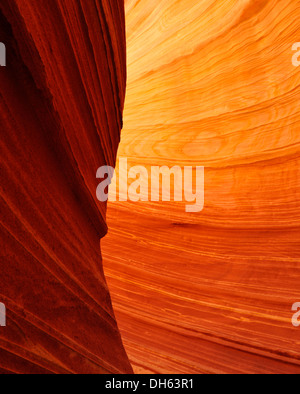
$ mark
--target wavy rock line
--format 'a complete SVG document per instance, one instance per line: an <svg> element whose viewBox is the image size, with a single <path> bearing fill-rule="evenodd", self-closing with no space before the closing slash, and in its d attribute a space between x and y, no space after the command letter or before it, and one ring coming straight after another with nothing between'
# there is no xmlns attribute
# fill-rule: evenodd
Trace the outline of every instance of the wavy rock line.
<svg viewBox="0 0 300 394"><path fill-rule="evenodd" d="M300 148L299 125L300 71L292 65L292 44L299 41L300 21L299 2L292 0L194 0L182 1L126 0L128 67L128 85L120 157L128 157L129 165L205 166L205 209L199 214L187 214L180 204L158 203L111 203L108 213L109 234L102 244L106 271L119 324L128 354L137 372L261 373L300 372L299 330L292 326L292 304L299 302L300 214L299 196L300 186Z"/></svg>
<svg viewBox="0 0 300 394"><path fill-rule="evenodd" d="M122 0L108 1L58 0L47 2L36 0L2 0L0 7L0 36L7 48L7 66L0 69L1 91L0 109L1 117L1 179L0 183L1 217L0 227L1 273L0 298L7 306L7 327L0 329L0 367L2 373L128 373L132 371L120 337L102 267L98 238L106 234L106 205L96 202L96 169L103 164L114 165L120 136L126 77L124 5Z"/></svg>

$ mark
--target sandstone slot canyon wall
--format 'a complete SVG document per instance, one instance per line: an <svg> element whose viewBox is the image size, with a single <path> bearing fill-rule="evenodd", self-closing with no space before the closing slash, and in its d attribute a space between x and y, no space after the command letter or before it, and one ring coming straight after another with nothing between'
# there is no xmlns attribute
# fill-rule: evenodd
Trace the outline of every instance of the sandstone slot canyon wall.
<svg viewBox="0 0 300 394"><path fill-rule="evenodd" d="M292 45L300 40L300 2L296 0L124 0L113 0L0 0L0 41L7 46L7 65L0 68L0 209L0 249L1 253L0 300L7 307L7 326L0 328L0 373L90 373L95 374L160 373L300 373L300 328L292 325L292 304L299 302L300 250L300 133L300 69L292 64ZM205 166L205 204L203 212L187 213L182 202L110 202L108 207L96 199L96 170L103 165L115 166L117 155L128 159L128 165L155 166Z"/></svg>
<svg viewBox="0 0 300 394"><path fill-rule="evenodd" d="M118 156L128 158L129 165L205 166L205 207L202 213L187 214L179 203L111 202L108 211L109 234L102 242L105 269L118 322L129 358L136 372L161 373L300 373L300 331L291 324L292 305L300 300L299 282L300 268L300 224L299 129L300 69L292 65L292 44L300 40L300 2L292 0L126 0L128 69L128 82L122 138Z"/></svg>
<svg viewBox="0 0 300 394"><path fill-rule="evenodd" d="M7 327L0 327L0 373L131 373L132 369L125 352L112 308L109 292L103 272L98 239L106 234L106 206L97 202L95 192L97 184L95 176L97 168L104 164L114 165L119 142L125 91L126 74L124 0L53 0L49 1L31 0L0 0L0 39L7 47L7 66L0 68L1 159L0 178L1 219L0 230L1 269L0 300L7 307Z"/></svg>

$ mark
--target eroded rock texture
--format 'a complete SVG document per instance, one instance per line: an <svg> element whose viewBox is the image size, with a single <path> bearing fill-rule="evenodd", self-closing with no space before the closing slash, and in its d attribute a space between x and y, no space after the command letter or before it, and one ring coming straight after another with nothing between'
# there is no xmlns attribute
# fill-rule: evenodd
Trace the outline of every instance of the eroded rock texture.
<svg viewBox="0 0 300 394"><path fill-rule="evenodd" d="M114 164L121 128L126 74L125 59L124 10L123 0L53 0L49 1L31 0L0 0L0 36L7 48L7 68L0 67L1 159L1 173L0 190L1 208L0 241L1 264L0 301L7 305L7 327L0 330L0 371L23 373L123 373L132 371L123 347L113 312L106 282L103 273L98 241L107 231L105 216L106 207L96 202L96 169L103 164Z"/></svg>
<svg viewBox="0 0 300 394"><path fill-rule="evenodd" d="M136 371L157 372L250 372L300 372L300 331L291 324L293 302L300 302L299 279L300 238L299 223L300 216L299 129L300 68L292 66L292 44L300 40L300 10L298 0L127 0L128 92L120 156L129 157L129 165L202 165L206 166L205 209L201 214L186 214L182 205L145 203L112 203L109 210L109 236L103 241L105 268L125 345Z"/></svg>

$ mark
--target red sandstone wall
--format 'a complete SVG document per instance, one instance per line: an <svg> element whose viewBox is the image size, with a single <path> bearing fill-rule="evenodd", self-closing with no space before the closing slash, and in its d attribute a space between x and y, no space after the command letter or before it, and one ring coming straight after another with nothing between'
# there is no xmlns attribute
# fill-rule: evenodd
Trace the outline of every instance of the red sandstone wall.
<svg viewBox="0 0 300 394"><path fill-rule="evenodd" d="M168 203L111 203L108 212L109 235L102 242L105 268L119 325L128 354L137 372L261 373L292 372L300 373L300 331L291 324L292 305L300 300L299 280L300 270L300 69L292 65L292 44L300 41L300 15L299 0L126 0L128 68L128 85L120 157L128 157L129 165L205 166L205 208L200 214L186 214L183 205Z"/></svg>
<svg viewBox="0 0 300 394"><path fill-rule="evenodd" d="M123 0L98 0L94 1L78 0L0 0L0 38L7 46L7 67L0 67L1 162L0 167L0 255L0 298L7 306L7 328L0 328L0 372L33 373L124 373L132 371L123 347L112 308L109 293L102 269L99 240L107 231L105 216L106 207L96 202L96 171L99 166L114 163L120 136L125 89L126 71Z"/></svg>
<svg viewBox="0 0 300 394"><path fill-rule="evenodd" d="M129 165L205 165L205 210L199 214L187 215L182 205L172 204L132 203L112 204L108 212L109 235L102 243L106 275L126 350L136 372L199 373L258 373L300 372L299 330L291 325L291 305L300 300L299 283L300 234L299 187L299 121L300 73L291 63L291 44L300 40L299 3L293 0L126 0L129 83L120 156L129 157ZM7 328L0 328L0 373L123 373L132 371L121 341L102 267L98 240L106 234L106 206L96 201L96 169L104 164L114 165L120 137L126 73L123 1L117 0L0 0L0 40L8 45L7 68L0 68L0 210L0 301L7 305Z"/></svg>

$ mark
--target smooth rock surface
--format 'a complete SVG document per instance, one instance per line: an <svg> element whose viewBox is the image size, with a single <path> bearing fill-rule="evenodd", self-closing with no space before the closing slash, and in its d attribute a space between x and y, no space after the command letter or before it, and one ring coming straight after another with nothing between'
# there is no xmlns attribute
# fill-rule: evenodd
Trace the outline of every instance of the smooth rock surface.
<svg viewBox="0 0 300 394"><path fill-rule="evenodd" d="M292 305L300 300L299 280L300 270L300 182L299 129L300 69L292 65L292 45L300 40L300 10L298 0L126 0L128 59L128 85L123 132L119 156L127 157L130 165L205 165L205 209L199 214L187 214L181 204L167 203L111 203L108 212L109 234L102 243L105 267L118 321L130 359L137 372L262 373L300 373L300 330L292 326Z"/></svg>
<svg viewBox="0 0 300 394"><path fill-rule="evenodd" d="M96 201L96 169L103 164L114 165L121 129L126 76L125 51L124 5L122 0L98 0L94 1L78 0L0 0L0 36L7 48L7 67L0 67L1 160L0 175L0 240L1 266L0 299L7 306L7 327L0 328L0 373L128 373L132 371L120 337L102 267L98 239L106 234L106 206Z"/></svg>

